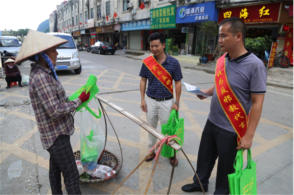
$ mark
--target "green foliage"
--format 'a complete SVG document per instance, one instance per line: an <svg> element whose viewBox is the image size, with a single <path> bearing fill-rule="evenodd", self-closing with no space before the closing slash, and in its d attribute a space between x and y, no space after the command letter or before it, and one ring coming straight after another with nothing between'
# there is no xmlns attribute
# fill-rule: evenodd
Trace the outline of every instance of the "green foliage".
<svg viewBox="0 0 294 195"><path fill-rule="evenodd" d="M174 52L178 52L179 51L178 46L174 45L172 47L172 51Z"/></svg>
<svg viewBox="0 0 294 195"><path fill-rule="evenodd" d="M273 41L270 36L265 35L264 37L250 38L246 38L245 41L245 47L251 49L252 52L256 55L261 57L262 56L263 56L264 51L267 50L269 51L272 43Z"/></svg>
<svg viewBox="0 0 294 195"><path fill-rule="evenodd" d="M7 30L6 29L3 31L7 31L5 32L11 36L26 36L29 30L30 29L18 29L17 31L11 30L13 29Z"/></svg>
<svg viewBox="0 0 294 195"><path fill-rule="evenodd" d="M216 23L217 22L211 21L206 21L201 23L200 30L207 36L204 36L204 40L201 41L200 53L202 57L206 53L210 53L211 51L208 52L206 43L208 39L209 36L216 36L218 33L218 27ZM213 50L213 48L210 48L210 50Z"/></svg>
<svg viewBox="0 0 294 195"><path fill-rule="evenodd" d="M209 35L215 35L213 36L217 35L218 31L218 29L217 24L213 21L204 21L206 22L202 22L200 28L204 33L204 34Z"/></svg>

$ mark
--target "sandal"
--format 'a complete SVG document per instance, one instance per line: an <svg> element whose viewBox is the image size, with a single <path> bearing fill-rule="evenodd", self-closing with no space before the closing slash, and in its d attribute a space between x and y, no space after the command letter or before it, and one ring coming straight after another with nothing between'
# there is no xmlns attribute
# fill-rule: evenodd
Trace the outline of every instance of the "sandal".
<svg viewBox="0 0 294 195"><path fill-rule="evenodd" d="M177 157L174 162L174 157L170 157L172 158L169 158L170 162L171 165L177 167L178 166L178 162Z"/></svg>
<svg viewBox="0 0 294 195"><path fill-rule="evenodd" d="M155 157L156 156L155 153L153 153L144 161L147 162L152 161Z"/></svg>

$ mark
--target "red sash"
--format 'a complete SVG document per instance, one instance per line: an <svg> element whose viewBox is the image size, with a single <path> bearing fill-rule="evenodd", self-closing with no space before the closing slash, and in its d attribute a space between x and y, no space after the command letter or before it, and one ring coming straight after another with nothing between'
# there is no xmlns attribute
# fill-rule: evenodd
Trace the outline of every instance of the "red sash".
<svg viewBox="0 0 294 195"><path fill-rule="evenodd" d="M143 60L143 62L146 66L159 81L167 88L172 95L173 95L173 85L172 78L168 71L159 63L157 61L154 57L155 56L151 55Z"/></svg>
<svg viewBox="0 0 294 195"><path fill-rule="evenodd" d="M226 61L225 54L223 56L218 59L216 67L215 76L215 84L217 96L223 110L230 122L236 132L238 136L238 142L245 134L247 130L247 116L245 111L242 105L235 94L234 93L229 84L228 81L226 73L226 69L225 65Z"/></svg>

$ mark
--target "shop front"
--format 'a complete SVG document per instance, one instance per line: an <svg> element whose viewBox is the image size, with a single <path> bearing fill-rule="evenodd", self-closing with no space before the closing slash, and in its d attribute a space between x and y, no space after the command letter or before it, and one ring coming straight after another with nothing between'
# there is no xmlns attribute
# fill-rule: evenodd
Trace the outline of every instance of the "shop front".
<svg viewBox="0 0 294 195"><path fill-rule="evenodd" d="M81 32L79 31L74 31L72 35L73 35L74 41L77 46L77 43L81 43Z"/></svg>
<svg viewBox="0 0 294 195"><path fill-rule="evenodd" d="M181 29L177 29L176 26L176 5L169 5L171 6L159 7L161 8L151 9L150 12L150 28L151 30L146 32L144 35L144 44L146 44L146 49L149 50L149 46L148 39L149 35L155 32L161 32L167 35L168 40L172 39L170 38L174 38L175 41L173 46L180 48L181 44L182 41L185 40L185 35L181 35ZM165 48L169 50L171 48Z"/></svg>
<svg viewBox="0 0 294 195"><path fill-rule="evenodd" d="M86 39L86 43L89 45L93 45L95 43L96 39L95 40L96 36L95 31L96 31L94 21L94 19L90 19L87 21L87 25L88 29L86 31L87 34ZM95 36L91 35L94 33Z"/></svg>
<svg viewBox="0 0 294 195"><path fill-rule="evenodd" d="M273 41L277 41L280 24L279 26L279 16L281 8L281 2L276 3L272 3L255 5L245 5L247 6L228 8L219 10L219 22L227 18L234 17L238 17L242 19L246 25L247 31L246 37L251 38L262 37L266 35L272 37Z"/></svg>
<svg viewBox="0 0 294 195"><path fill-rule="evenodd" d="M177 8L176 20L178 32L178 37L181 37L181 49L183 49L183 44L184 46L186 54L199 54L199 42L205 38L205 36L201 30L200 31L200 26L202 22L208 21L212 21L217 22L218 18L218 9L215 8L215 1L209 2L180 7ZM212 36L207 38L207 46L213 50L217 43L217 36Z"/></svg>
<svg viewBox="0 0 294 195"><path fill-rule="evenodd" d="M113 35L112 35L114 32L114 25L109 25L101 27L96 27L96 33L97 41L102 41L109 42L113 44Z"/></svg>
<svg viewBox="0 0 294 195"><path fill-rule="evenodd" d="M141 50L146 50L149 44L148 42L148 38L150 27L150 20L141 20L139 21L129 22L121 24L121 26L123 38L122 37L123 43L123 47L126 47L130 49Z"/></svg>

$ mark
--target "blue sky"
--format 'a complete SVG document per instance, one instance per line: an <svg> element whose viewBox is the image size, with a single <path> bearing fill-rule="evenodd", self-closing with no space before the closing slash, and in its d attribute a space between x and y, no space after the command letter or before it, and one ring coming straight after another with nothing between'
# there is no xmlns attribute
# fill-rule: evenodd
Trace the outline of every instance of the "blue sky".
<svg viewBox="0 0 294 195"><path fill-rule="evenodd" d="M64 0L0 0L0 9L1 7L0 16L0 31L5 29L10 30L10 29L14 30L27 28L37 30L40 23L47 19L49 19L49 15L55 10L56 10L56 6L61 4Z"/></svg>

